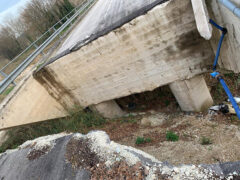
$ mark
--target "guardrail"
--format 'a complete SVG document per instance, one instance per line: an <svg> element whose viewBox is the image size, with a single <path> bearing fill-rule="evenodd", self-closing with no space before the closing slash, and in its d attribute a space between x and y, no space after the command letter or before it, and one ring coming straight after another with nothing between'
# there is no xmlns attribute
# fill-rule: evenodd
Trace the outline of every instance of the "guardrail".
<svg viewBox="0 0 240 180"><path fill-rule="evenodd" d="M59 21L47 31L42 35L21 53L17 56L11 61L2 68L0 70L0 74L4 77L5 77L3 81L0 82L0 93L2 93L11 83L15 84L14 81L30 64L40 53L42 53L45 48L58 36L59 36L62 31L68 26L78 17L84 15L84 11L85 12L93 5L96 0L88 0L83 3L79 6L75 8L68 14ZM3 71L11 64L17 61L21 55L22 55L32 48L33 47L37 48L36 49L8 75L4 72ZM44 38L44 36L51 32L52 31L54 32L39 46L38 47L37 43ZM54 28L60 24L62 24L58 29ZM61 23L65 20L67 21L65 23ZM73 13L74 13L70 18L69 16Z"/></svg>

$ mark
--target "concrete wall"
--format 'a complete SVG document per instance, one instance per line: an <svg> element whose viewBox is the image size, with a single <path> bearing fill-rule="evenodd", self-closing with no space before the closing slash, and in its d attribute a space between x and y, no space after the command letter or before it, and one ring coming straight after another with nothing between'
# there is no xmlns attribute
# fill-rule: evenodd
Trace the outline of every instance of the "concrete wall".
<svg viewBox="0 0 240 180"><path fill-rule="evenodd" d="M219 65L223 68L234 71L234 72L239 73L240 71L240 50L239 52L240 44L240 19L234 15L231 11L226 8L216 0L209 0L211 1L206 1L208 5L208 8L212 18L219 24L226 27L228 29L228 33L223 43L223 44L220 57ZM220 38L221 33L217 30L214 28L213 34L213 38L211 39L211 43L214 50L215 51L216 51L218 42ZM238 0L230 0L233 2L239 7L240 7L240 1Z"/></svg>
<svg viewBox="0 0 240 180"><path fill-rule="evenodd" d="M101 37L78 50L65 56L44 68L40 76L36 75L42 84L44 82L42 77L46 76L49 82L44 85L51 84L50 80L54 77L54 80L63 86L66 91L70 92L72 96L84 107L136 93L152 90L156 88L170 83L179 80L189 79L206 71L206 67L208 63L212 63L213 55L209 42L201 38L197 30L190 0L185 0L180 3L175 0L156 7L145 15L139 17L110 33L105 36ZM51 94L55 89L50 86L46 87ZM65 97L61 95L59 100L63 102ZM67 95L67 99L71 96Z"/></svg>
<svg viewBox="0 0 240 180"><path fill-rule="evenodd" d="M64 117L67 115L67 112L60 103L53 98L42 85L31 76L25 80L20 83L13 91L11 95L4 100L0 105L1 109L0 114L0 129L5 129L11 127L23 125L41 121Z"/></svg>

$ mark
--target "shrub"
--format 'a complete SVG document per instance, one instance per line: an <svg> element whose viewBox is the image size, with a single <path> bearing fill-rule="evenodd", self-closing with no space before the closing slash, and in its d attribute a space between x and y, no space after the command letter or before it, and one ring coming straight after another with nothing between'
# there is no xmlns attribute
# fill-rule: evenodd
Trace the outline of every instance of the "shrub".
<svg viewBox="0 0 240 180"><path fill-rule="evenodd" d="M201 144L204 145L208 145L212 144L212 141L210 139L206 137L202 137L201 140Z"/></svg>
<svg viewBox="0 0 240 180"><path fill-rule="evenodd" d="M147 138L144 140L148 143L151 142L151 138Z"/></svg>
<svg viewBox="0 0 240 180"><path fill-rule="evenodd" d="M135 144L138 145L147 143L151 142L151 138L146 138L146 139L143 137L137 137Z"/></svg>
<svg viewBox="0 0 240 180"><path fill-rule="evenodd" d="M167 141L173 141L174 142L179 140L179 136L173 132L171 131L167 131L166 136Z"/></svg>

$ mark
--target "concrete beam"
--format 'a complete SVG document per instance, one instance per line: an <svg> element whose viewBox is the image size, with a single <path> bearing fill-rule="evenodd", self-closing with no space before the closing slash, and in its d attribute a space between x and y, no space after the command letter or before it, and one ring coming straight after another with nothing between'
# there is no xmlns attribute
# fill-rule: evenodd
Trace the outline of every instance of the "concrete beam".
<svg viewBox="0 0 240 180"><path fill-rule="evenodd" d="M125 114L119 106L114 100L110 100L110 101L103 102L96 105L92 105L90 108L94 111L98 113L104 117L107 118L116 118L124 116Z"/></svg>
<svg viewBox="0 0 240 180"><path fill-rule="evenodd" d="M209 90L203 77L201 76L197 76L188 80L177 81L173 83L170 84L170 87L182 110L185 111L196 111L198 112L203 111L207 109L213 104L213 100L210 94Z"/></svg>
<svg viewBox="0 0 240 180"><path fill-rule="evenodd" d="M212 28L210 24L209 23L209 16L207 8L205 1L206 0L191 0L193 8L195 19L198 31L199 31L200 35L204 38L208 40L212 37Z"/></svg>

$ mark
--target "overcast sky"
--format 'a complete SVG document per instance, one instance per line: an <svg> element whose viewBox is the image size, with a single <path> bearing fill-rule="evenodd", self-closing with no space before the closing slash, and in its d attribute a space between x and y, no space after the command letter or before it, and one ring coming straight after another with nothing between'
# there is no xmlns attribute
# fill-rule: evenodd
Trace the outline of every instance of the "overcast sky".
<svg viewBox="0 0 240 180"><path fill-rule="evenodd" d="M20 11L21 11L21 8L25 6L27 1L30 1L28 0L0 0L0 23L2 24L3 22L9 18L16 17L18 16Z"/></svg>

